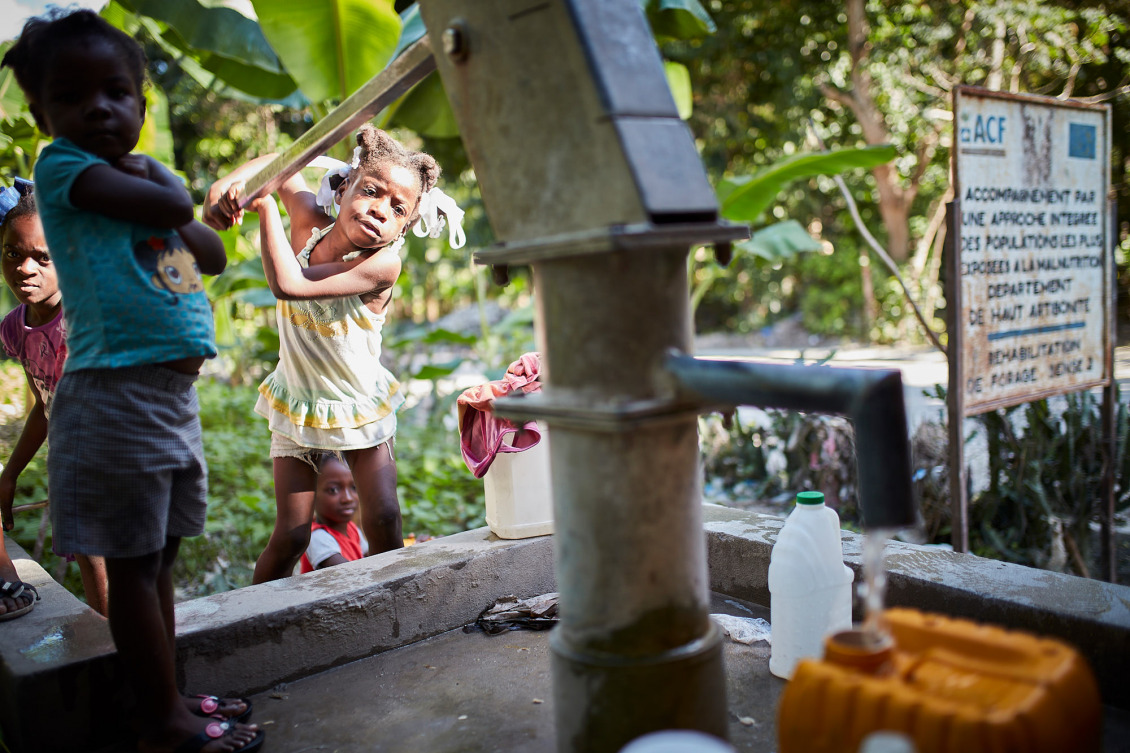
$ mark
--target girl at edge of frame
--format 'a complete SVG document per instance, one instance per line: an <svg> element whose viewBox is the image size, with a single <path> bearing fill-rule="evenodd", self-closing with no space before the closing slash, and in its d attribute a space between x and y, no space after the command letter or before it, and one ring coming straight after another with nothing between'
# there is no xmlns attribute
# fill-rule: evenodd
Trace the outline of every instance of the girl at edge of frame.
<svg viewBox="0 0 1130 753"><path fill-rule="evenodd" d="M319 454L339 452L354 474L360 499L362 527L372 555L404 546L393 445L397 410L405 400L399 383L380 362L381 331L401 265L400 250L410 225L421 218L428 234L438 238L443 224L436 207L451 215L452 246L462 246L461 213L435 186L441 170L430 155L408 150L385 132L366 124L359 130L352 164L329 172L316 195L297 173L277 190L291 221L291 238L287 240L275 198L264 195L246 206L260 216L262 258L267 282L278 300L276 311L280 336L280 365L263 381L255 410L269 420L277 512L274 530L254 569L253 584L291 576L310 541ZM245 180L275 158L266 154L241 166L208 189L204 222L223 230L243 220L239 204ZM328 209L331 204L340 206L336 221Z"/></svg>
<svg viewBox="0 0 1130 753"><path fill-rule="evenodd" d="M17 479L46 440L51 401L66 358L66 333L57 278L29 182L25 182L24 195L15 187L0 192L19 195L10 210L0 209L0 236L4 279L20 304L0 322L0 348L21 363L34 402L19 438L0 474L0 514L5 532L15 528L12 512ZM5 608L0 621L10 619L30 610L39 597L35 587L20 580L4 545L0 543L0 602ZM103 557L78 554L60 556L77 561L88 606L104 616L108 615L106 565ZM19 588L27 588L27 594L19 593Z"/></svg>

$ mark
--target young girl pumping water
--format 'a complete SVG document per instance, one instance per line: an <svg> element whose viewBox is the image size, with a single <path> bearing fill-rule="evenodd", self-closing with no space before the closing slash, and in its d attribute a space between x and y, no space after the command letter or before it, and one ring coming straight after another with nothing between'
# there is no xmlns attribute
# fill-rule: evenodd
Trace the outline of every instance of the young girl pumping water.
<svg viewBox="0 0 1130 753"><path fill-rule="evenodd" d="M277 516L271 538L255 566L254 583L290 576L309 543L317 473L316 458L327 451L341 453L353 471L360 500L363 531L374 554L403 546L392 439L396 428L396 410L404 401L399 382L380 364L382 324L401 265L399 251L409 225L424 215L434 236L441 230L436 207L442 206L452 221L452 238L461 214L435 186L441 169L428 154L409 151L385 132L366 124L358 133L353 163L330 173L316 196L296 174L278 190L291 222L291 239L287 241L275 199L266 195L247 206L260 215L262 257L267 281L276 298L280 345L279 367L262 382L256 410L267 418L271 429ZM221 230L240 220L241 182L273 158L266 155L244 165L210 188L204 221ZM330 205L340 205L336 221L329 211Z"/></svg>

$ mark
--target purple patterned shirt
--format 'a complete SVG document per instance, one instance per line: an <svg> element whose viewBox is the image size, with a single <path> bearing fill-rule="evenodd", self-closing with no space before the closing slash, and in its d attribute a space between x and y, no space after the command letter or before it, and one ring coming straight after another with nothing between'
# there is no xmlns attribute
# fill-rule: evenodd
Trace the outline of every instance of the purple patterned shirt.
<svg viewBox="0 0 1130 753"><path fill-rule="evenodd" d="M20 362L43 401L45 412L49 417L50 406L58 381L62 375L67 353L66 340L66 329L62 311L50 322L38 327L26 326L26 304L21 304L7 315L0 324L0 342L7 353Z"/></svg>

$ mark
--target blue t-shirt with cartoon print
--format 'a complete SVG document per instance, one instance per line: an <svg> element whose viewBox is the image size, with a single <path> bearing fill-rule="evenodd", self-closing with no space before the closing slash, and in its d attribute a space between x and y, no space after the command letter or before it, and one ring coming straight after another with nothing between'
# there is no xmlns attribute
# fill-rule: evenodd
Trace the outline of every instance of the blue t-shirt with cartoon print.
<svg viewBox="0 0 1130 753"><path fill-rule="evenodd" d="M109 164L60 137L44 148L35 166L35 195L47 243L51 252L64 300L69 352L64 371L68 372L91 368L113 368L158 363L195 356L215 356L213 316L194 257L175 230L152 228L74 207L69 196L76 177L95 164Z"/></svg>

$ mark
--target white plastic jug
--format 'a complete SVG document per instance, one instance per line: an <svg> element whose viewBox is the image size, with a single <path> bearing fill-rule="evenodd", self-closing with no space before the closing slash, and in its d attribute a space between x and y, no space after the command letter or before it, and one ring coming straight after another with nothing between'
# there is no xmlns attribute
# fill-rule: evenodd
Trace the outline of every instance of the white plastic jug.
<svg viewBox="0 0 1130 753"><path fill-rule="evenodd" d="M827 634L852 628L851 588L854 577L852 570L844 565L838 514L824 504L824 495L819 492L802 492L797 495L796 505L779 533L771 554L768 581L771 598L771 645L770 672L789 680L798 661L805 658L820 658L823 653L823 641Z"/></svg>

